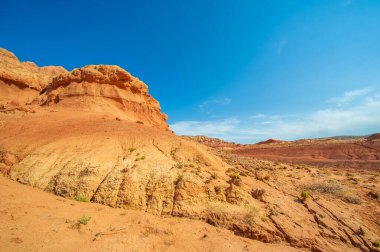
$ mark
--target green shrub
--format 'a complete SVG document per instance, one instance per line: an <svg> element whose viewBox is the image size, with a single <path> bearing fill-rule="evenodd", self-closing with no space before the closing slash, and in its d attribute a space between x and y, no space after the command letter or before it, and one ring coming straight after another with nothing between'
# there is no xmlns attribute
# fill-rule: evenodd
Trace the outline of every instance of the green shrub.
<svg viewBox="0 0 380 252"><path fill-rule="evenodd" d="M87 225L91 218L91 217L83 215L78 221L80 224Z"/></svg>
<svg viewBox="0 0 380 252"><path fill-rule="evenodd" d="M234 172L230 175L231 180L232 179L240 179L240 175L238 173Z"/></svg>
<svg viewBox="0 0 380 252"><path fill-rule="evenodd" d="M77 195L75 198L76 201L84 202L88 202L91 200L85 196L81 195Z"/></svg>
<svg viewBox="0 0 380 252"><path fill-rule="evenodd" d="M131 154L133 152L137 149L132 147L128 149Z"/></svg>
<svg viewBox="0 0 380 252"><path fill-rule="evenodd" d="M310 196L308 192L304 191L302 192L300 193L302 194L300 194L303 201L307 200Z"/></svg>

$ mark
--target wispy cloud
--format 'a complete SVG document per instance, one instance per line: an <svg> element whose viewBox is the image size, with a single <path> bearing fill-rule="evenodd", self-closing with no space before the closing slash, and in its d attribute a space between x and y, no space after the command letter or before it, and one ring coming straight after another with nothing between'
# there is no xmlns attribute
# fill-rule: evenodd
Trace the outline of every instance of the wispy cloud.
<svg viewBox="0 0 380 252"><path fill-rule="evenodd" d="M370 93L369 89L347 91L341 96L329 99L331 107L313 111L306 114L270 115L262 114L258 114L245 118L229 118L224 120L204 121L187 121L174 123L171 127L177 134L186 135L206 135L244 143L257 142L269 138L275 138L287 140L303 138L309 138L338 135L352 135L372 133L380 131L380 93ZM344 102L345 106L339 106Z"/></svg>
<svg viewBox="0 0 380 252"><path fill-rule="evenodd" d="M361 89L353 90L345 92L342 96L338 97L333 97L329 99L328 98L328 102L334 103L341 104L349 103L356 99L356 98L365 96L366 95L370 92L370 89L368 88L364 88L366 89Z"/></svg>
<svg viewBox="0 0 380 252"><path fill-rule="evenodd" d="M213 112L216 106L225 106L230 104L232 100L229 98L224 98L222 99L213 99L205 101L198 105L199 108L203 113L210 114Z"/></svg>
<svg viewBox="0 0 380 252"><path fill-rule="evenodd" d="M218 137L229 135L235 128L241 122L235 118L228 118L223 120L205 121L183 121L175 123L170 126L173 131L180 135L199 135L216 136L220 136Z"/></svg>

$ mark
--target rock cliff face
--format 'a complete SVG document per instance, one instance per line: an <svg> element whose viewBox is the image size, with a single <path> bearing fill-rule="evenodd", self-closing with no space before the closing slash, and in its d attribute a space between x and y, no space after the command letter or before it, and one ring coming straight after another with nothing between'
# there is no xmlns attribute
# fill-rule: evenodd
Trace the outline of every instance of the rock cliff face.
<svg viewBox="0 0 380 252"><path fill-rule="evenodd" d="M149 94L147 85L139 80L123 69L117 66L103 65L92 65L75 69L69 73L62 74L54 77L52 81L42 92L40 99L41 106L59 104L66 108L70 108L109 112L123 119L128 119L148 125L164 129L168 129L168 125L166 124L167 116L161 112L160 104Z"/></svg>
<svg viewBox="0 0 380 252"><path fill-rule="evenodd" d="M53 66L39 67L32 62L20 62L14 54L4 49L0 48L0 108L4 111L35 111L53 106L57 109L75 111L89 111L107 113L118 118L156 127L167 130L168 126L166 122L167 116L161 112L160 104L149 94L147 85L123 69L117 66L105 65L91 65L75 69L70 72L59 66ZM33 105L33 108L24 106Z"/></svg>
<svg viewBox="0 0 380 252"><path fill-rule="evenodd" d="M39 91L40 91L50 83L54 76L68 72L63 67L57 66L38 67L34 62L20 62L14 54L0 47L0 102L12 102L23 103L30 102L37 96Z"/></svg>

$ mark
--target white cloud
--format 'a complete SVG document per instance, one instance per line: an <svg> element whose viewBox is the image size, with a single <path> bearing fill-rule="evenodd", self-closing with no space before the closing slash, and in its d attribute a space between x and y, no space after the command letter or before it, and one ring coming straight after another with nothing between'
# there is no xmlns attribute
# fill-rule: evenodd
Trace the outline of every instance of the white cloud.
<svg viewBox="0 0 380 252"><path fill-rule="evenodd" d="M175 123L169 126L173 131L180 135L198 135L217 136L226 135L224 134L229 133L241 122L235 118L227 118L229 119L210 121L184 121Z"/></svg>
<svg viewBox="0 0 380 252"><path fill-rule="evenodd" d="M359 97L361 97L367 95L370 91L370 89L366 88L365 89L361 89L349 91L344 93L343 96L337 97L333 97L328 100L328 102L339 104L343 104L352 102L354 100Z"/></svg>
<svg viewBox="0 0 380 252"><path fill-rule="evenodd" d="M255 142L271 138L290 140L305 138L310 138L339 135L356 135L373 133L380 131L380 93L370 95L368 89L362 89L345 92L341 97L330 98L331 101L338 101L338 103L333 102L329 108L313 111L307 114L289 115L269 115L259 114L246 118L231 118L223 120L207 121L187 121L174 123L171 127L177 134L184 135L206 135L214 137L219 137L228 140L246 143ZM345 106L339 106L343 102Z"/></svg>
<svg viewBox="0 0 380 252"><path fill-rule="evenodd" d="M214 111L215 106L225 106L230 104L232 100L229 98L224 98L222 99L216 99L208 100L203 102L199 105L198 106L199 108L203 113L210 114Z"/></svg>
<svg viewBox="0 0 380 252"><path fill-rule="evenodd" d="M255 119L266 118L267 116L267 115L259 113L257 114L252 116L249 118Z"/></svg>

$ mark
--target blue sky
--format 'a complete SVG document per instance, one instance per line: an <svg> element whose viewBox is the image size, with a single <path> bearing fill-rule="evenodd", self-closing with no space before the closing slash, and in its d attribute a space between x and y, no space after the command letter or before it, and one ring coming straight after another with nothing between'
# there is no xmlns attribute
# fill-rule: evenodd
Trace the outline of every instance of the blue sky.
<svg viewBox="0 0 380 252"><path fill-rule="evenodd" d="M10 1L2 3L0 10L0 46L11 50L22 60L33 60L39 65L61 65L70 70L88 64L115 64L124 68L148 84L152 94L161 104L163 111L168 114L171 127L177 134L203 134L243 143L254 142L269 138L292 139L338 135L359 135L380 131L380 1L359 0L223 1L95 1Z"/></svg>

